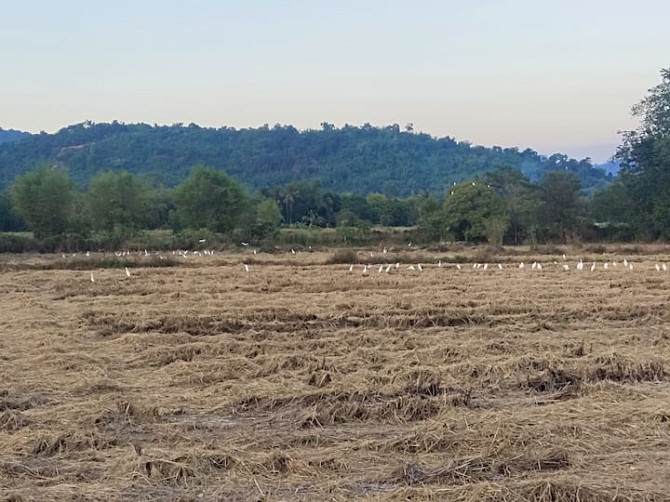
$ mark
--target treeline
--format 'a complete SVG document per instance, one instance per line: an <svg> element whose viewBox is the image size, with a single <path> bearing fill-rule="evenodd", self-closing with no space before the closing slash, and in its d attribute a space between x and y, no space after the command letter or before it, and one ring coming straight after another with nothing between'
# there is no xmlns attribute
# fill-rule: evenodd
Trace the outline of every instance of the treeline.
<svg viewBox="0 0 670 502"><path fill-rule="evenodd" d="M0 127L0 144L5 143L15 142L19 140L29 136L29 133L24 132L11 129L7 130Z"/></svg>
<svg viewBox="0 0 670 502"><path fill-rule="evenodd" d="M300 180L319 179L324 190L339 193L349 192L358 194L381 193L390 197L406 197L428 191L439 197L450 186L473 178L500 165L516 167L533 182L539 182L547 171L562 170L573 172L579 179L584 192L589 194L605 186L613 178L602 169L594 168L589 159L575 160L559 153L545 157L530 149L475 146L449 137L437 138L397 125L374 127L368 124L360 127L347 125L340 128L324 122L319 130L299 131L291 126L281 126L238 129L228 127L206 128L195 125L152 126L147 124L95 123L88 122L67 127L54 134L31 135L18 141L0 145L0 190L5 189L16 176L30 172L39 162L68 171L72 180L80 187L86 187L99 172L124 170L168 187L176 186L187 177L192 166L203 165L222 170L240 180L251 190L287 185Z"/></svg>
<svg viewBox="0 0 670 502"><path fill-rule="evenodd" d="M19 176L9 190L0 196L0 230L7 232L30 230L46 251L86 249L118 249L148 230L170 230L180 244L192 247L205 237L210 241L237 245L243 242L261 246L275 242L281 226L303 228L333 228L339 232L343 243L355 243L376 227L412 227L411 238L420 243L447 241L487 242L493 245L564 241L592 236L598 231L589 216L587 199L581 194L579 180L573 172L549 171L539 183L534 183L519 170L509 166L501 166L468 182L452 185L441 198L427 191L404 198L375 193L364 196L323 190L318 181L301 181L251 194L236 180L222 171L203 166L193 168L188 178L175 188L166 188L127 172L106 172L95 176L87 189L78 189L65 171L43 166L35 171Z"/></svg>
<svg viewBox="0 0 670 502"><path fill-rule="evenodd" d="M439 194L427 189L405 197L382 192L364 195L354 191L333 191L318 181L297 181L251 192L233 176L211 167L197 166L176 187L168 187L155 177L111 170L96 174L84 189L72 181L67 170L49 165L18 176L10 187L0 194L0 232L32 231L44 250L83 248L118 248L150 229L163 229L177 236L173 243L192 245L205 238L223 243L263 245L276 242L282 227L336 229L343 243L365 242L365 237L376 227L411 227L411 239L422 243L446 241L487 242L492 245L589 240L670 240L670 69L664 69L661 83L648 91L649 95L632 109L641 120L639 129L626 133L617 155L622 167L618 179L588 198L577 172L566 167L569 159L554 159L558 169L547 171L536 181L515 165L498 165L461 183L453 183ZM0 249L11 249L0 241Z"/></svg>
<svg viewBox="0 0 670 502"><path fill-rule="evenodd" d="M623 141L618 150L617 156L621 162L621 169L617 181L595 195L593 202L593 213L595 218L612 228L620 228L641 240L670 239L670 68L661 70L661 82L650 90L645 98L632 108L633 115L639 118L641 122L638 129L624 134Z"/></svg>

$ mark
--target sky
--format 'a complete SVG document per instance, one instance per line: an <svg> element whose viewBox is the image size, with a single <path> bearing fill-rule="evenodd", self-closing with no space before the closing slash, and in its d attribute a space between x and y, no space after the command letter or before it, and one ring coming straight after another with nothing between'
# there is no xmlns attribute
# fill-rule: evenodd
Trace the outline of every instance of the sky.
<svg viewBox="0 0 670 502"><path fill-rule="evenodd" d="M162 124L195 123L204 126L254 127L288 123L300 129L318 129L321 123L363 125L413 124L413 130L487 146L530 148L546 155L558 152L603 163L614 154L621 132L638 126L629 109L660 81L660 69L670 67L670 2L658 0L512 0L408 1L348 0L328 1L262 0L228 1L117 0L113 2L18 0L3 3L0 18L0 128L52 132L83 121Z"/></svg>

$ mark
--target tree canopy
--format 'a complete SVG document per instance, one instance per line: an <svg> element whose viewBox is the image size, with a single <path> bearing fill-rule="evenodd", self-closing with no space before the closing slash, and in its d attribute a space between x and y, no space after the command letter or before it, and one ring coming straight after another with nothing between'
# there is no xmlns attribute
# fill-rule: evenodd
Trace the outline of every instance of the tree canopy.
<svg viewBox="0 0 670 502"><path fill-rule="evenodd" d="M615 194L620 202L630 208L630 211L616 213L618 222L629 226L634 234L639 237L656 238L660 236L670 239L670 198L668 194L670 190L670 69L662 69L661 74L661 83L649 90L647 96L632 108L632 114L640 119L640 127L636 130L626 132L617 153L621 163L620 180L621 186L609 192L610 200Z"/></svg>
<svg viewBox="0 0 670 502"><path fill-rule="evenodd" d="M324 123L320 129L300 131L291 126L260 127L255 129L205 128L194 125L151 126L146 124L94 123L87 122L66 127L54 134L31 135L19 141L0 145L0 191L16 176L32 170L39 161L68 171L71 177L80 187L87 187L98 172L117 172L124 170L141 177L149 177L166 186L175 186L188 177L191 168L196 165L206 165L239 179L251 190L284 186L319 178L321 190L338 193L350 192L362 195L380 193L390 197L405 197L427 191L439 196L455 182L464 182L501 164L517 168L532 181L539 181L547 170L565 169L576 173L587 192L604 186L613 178L601 169L594 168L588 159L576 160L560 154L545 157L529 149L476 146L450 137L437 138L393 125L384 127L346 125L340 128Z"/></svg>
<svg viewBox="0 0 670 502"><path fill-rule="evenodd" d="M12 187L11 194L12 203L16 211L38 238L42 238L61 234L65 232L72 214L74 199L74 187L65 172L41 166L37 170L18 177Z"/></svg>

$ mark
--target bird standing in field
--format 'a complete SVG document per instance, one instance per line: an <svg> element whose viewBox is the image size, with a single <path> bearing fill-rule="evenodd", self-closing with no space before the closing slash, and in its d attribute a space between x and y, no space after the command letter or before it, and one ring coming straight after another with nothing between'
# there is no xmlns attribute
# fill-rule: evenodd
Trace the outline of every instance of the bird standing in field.
<svg viewBox="0 0 670 502"><path fill-rule="evenodd" d="M249 273L250 271L250 267L246 264L244 264L244 269L246 273Z"/></svg>
<svg viewBox="0 0 670 502"><path fill-rule="evenodd" d="M95 281L95 279L92 272L90 275L90 279L91 283L94 283Z"/></svg>
<svg viewBox="0 0 670 502"><path fill-rule="evenodd" d="M125 270L126 276L129 277L131 276L129 269L126 266Z"/></svg>

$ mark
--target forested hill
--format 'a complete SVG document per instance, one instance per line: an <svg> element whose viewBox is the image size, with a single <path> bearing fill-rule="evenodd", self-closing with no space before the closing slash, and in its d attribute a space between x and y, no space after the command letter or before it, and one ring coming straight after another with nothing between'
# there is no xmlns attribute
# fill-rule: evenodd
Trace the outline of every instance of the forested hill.
<svg viewBox="0 0 670 502"><path fill-rule="evenodd" d="M17 141L25 137L29 136L29 133L24 132L11 129L9 130L5 130L0 127L0 144L5 143Z"/></svg>
<svg viewBox="0 0 670 502"><path fill-rule="evenodd" d="M123 169L170 186L177 184L186 178L192 166L202 164L227 171L253 189L287 184L295 180L320 179L323 189L364 194L375 192L404 196L426 190L441 193L454 182L464 181L500 165L519 167L531 180L538 180L548 170L570 170L578 175L585 190L590 191L604 186L610 178L603 170L594 168L587 160L578 161L559 154L546 158L529 149L520 152L515 148L488 148L457 141L449 137L439 138L400 129L397 125L379 128L368 125L336 127L324 123L321 130L299 131L291 126L260 127L255 129L205 128L194 125L153 126L145 124L83 123L67 127L54 134L30 135L19 141L0 145L0 190L6 188L17 175L32 170L40 163L66 168L74 181L84 186L93 175L101 171Z"/></svg>

